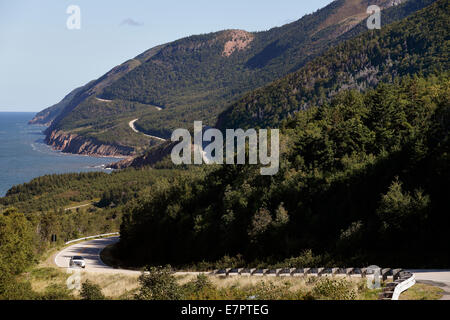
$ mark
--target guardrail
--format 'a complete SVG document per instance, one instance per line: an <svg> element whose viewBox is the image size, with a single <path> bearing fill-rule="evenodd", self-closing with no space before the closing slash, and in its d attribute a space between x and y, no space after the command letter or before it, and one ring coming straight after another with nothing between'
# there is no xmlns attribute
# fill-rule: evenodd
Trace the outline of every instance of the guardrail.
<svg viewBox="0 0 450 320"><path fill-rule="evenodd" d="M333 276L357 277L366 278L372 270L368 268L296 268L274 269L262 269L230 268L225 269L215 270L210 275L226 277L240 276L279 277L292 277L309 276L324 277L328 276L335 277ZM382 281L386 281L388 277L392 277L393 282L388 283L379 296L379 300L398 300L400 294L410 288L416 283L414 275L410 272L406 272L401 269L384 268L379 270Z"/></svg>
<svg viewBox="0 0 450 320"><path fill-rule="evenodd" d="M106 237L115 235L119 235L119 232L114 232L116 233L111 233L98 235L86 237L73 240L72 240L65 242L66 245L69 244L80 241L92 239L97 238Z"/></svg>

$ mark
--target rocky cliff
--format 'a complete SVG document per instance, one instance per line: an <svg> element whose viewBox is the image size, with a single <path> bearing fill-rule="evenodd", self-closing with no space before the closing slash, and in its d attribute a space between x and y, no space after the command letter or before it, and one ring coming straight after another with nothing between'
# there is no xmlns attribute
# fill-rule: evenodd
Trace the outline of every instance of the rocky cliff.
<svg viewBox="0 0 450 320"><path fill-rule="evenodd" d="M46 137L45 142L54 149L67 153L96 156L118 157L122 157L124 156L129 157L135 154L134 148L113 144L100 143L92 139L75 134L54 130Z"/></svg>

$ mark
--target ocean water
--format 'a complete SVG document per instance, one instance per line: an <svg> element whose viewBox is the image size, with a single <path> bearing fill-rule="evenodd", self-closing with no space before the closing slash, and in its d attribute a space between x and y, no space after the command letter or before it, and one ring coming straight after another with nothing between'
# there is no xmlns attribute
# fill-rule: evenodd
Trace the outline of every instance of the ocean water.
<svg viewBox="0 0 450 320"><path fill-rule="evenodd" d="M0 197L4 196L12 186L30 181L34 178L47 174L98 171L110 172L110 170L105 170L104 166L113 162L121 160L116 158L102 158L86 156L65 154L58 151L54 151L43 142L44 136L42 132L45 128L44 126L32 125L28 125L27 122L34 117L34 113L16 113L0 112Z"/></svg>

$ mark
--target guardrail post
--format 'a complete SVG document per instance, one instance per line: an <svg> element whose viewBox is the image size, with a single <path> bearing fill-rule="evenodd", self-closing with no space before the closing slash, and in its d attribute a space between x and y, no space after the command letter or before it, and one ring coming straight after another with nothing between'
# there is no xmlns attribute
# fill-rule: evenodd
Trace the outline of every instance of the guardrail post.
<svg viewBox="0 0 450 320"><path fill-rule="evenodd" d="M401 273L403 269L393 269L392 274L393 272L393 281L394 281L400 278L400 273Z"/></svg>
<svg viewBox="0 0 450 320"><path fill-rule="evenodd" d="M366 278L367 274L367 268L362 268L361 271L361 276L362 278Z"/></svg>
<svg viewBox="0 0 450 320"><path fill-rule="evenodd" d="M386 281L389 274L391 270L390 268L384 268L384 270L383 268L381 272L382 280L385 281Z"/></svg>
<svg viewBox="0 0 450 320"><path fill-rule="evenodd" d="M346 268L346 276L351 276L351 275L353 272L354 268Z"/></svg>
<svg viewBox="0 0 450 320"><path fill-rule="evenodd" d="M318 268L317 271L317 275L318 277L322 276L323 271L324 273L325 268L321 267L323 268Z"/></svg>
<svg viewBox="0 0 450 320"><path fill-rule="evenodd" d="M332 271L332 276L334 276L338 273L339 269L340 268L333 268L331 269Z"/></svg>

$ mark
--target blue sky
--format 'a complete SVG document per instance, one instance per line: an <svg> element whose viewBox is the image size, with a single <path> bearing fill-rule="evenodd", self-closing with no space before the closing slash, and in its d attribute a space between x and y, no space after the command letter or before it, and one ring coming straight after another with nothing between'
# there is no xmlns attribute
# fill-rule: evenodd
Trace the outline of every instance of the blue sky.
<svg viewBox="0 0 450 320"><path fill-rule="evenodd" d="M154 46L194 34L208 33L225 29L243 29L249 31L262 31L296 20L327 5L331 0L304 1L300 0L229 0L225 1L203 0L146 0L113 1L109 0L0 0L0 111L39 111L59 101L73 89L101 76L115 66ZM81 30L67 30L66 23L69 16L66 12L69 5L78 5L81 10Z"/></svg>

